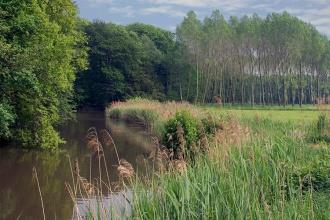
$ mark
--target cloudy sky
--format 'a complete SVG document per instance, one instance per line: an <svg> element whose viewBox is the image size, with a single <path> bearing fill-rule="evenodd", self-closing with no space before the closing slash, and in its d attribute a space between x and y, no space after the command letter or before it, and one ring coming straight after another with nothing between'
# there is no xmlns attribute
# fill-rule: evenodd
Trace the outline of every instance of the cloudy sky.
<svg viewBox="0 0 330 220"><path fill-rule="evenodd" d="M186 13L191 10L195 11L201 19L210 14L213 9L218 9L227 17L232 15L239 16L256 13L262 16L272 12L281 12L285 10L293 15L297 16L303 20L312 23L321 32L330 37L330 0L74 0L79 8L81 16L90 20L95 20L97 19L122 24L126 24L136 22L141 22L155 25L173 31L177 25L181 22Z"/></svg>

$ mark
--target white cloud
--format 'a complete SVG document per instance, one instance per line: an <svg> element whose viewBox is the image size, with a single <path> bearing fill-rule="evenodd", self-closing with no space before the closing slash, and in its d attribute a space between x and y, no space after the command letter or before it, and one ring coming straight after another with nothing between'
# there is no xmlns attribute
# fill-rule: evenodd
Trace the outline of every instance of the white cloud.
<svg viewBox="0 0 330 220"><path fill-rule="evenodd" d="M313 25L322 33L327 35L330 36L330 4L327 6L325 6L321 8L313 8L305 9L301 8L300 10L296 9L288 10L287 11L293 15L297 16L301 19L312 24Z"/></svg>
<svg viewBox="0 0 330 220"><path fill-rule="evenodd" d="M171 4L187 6L196 7L201 7L206 6L209 2L213 2L215 0L147 0L151 3L160 4Z"/></svg>
<svg viewBox="0 0 330 220"><path fill-rule="evenodd" d="M314 25L318 26L322 26L325 25L330 26L330 19L328 18L319 18L321 19L316 19L312 21Z"/></svg>
<svg viewBox="0 0 330 220"><path fill-rule="evenodd" d="M171 25L169 26L167 26L166 29L170 31L175 32L175 31L177 27L178 26Z"/></svg>
<svg viewBox="0 0 330 220"><path fill-rule="evenodd" d="M217 7L221 9L221 7L223 7L227 9L233 9L242 8L248 5L251 0L142 0L140 1L145 1L156 4L160 4L165 5L163 4L174 5L178 5L199 8L197 7L209 8L213 8Z"/></svg>
<svg viewBox="0 0 330 220"><path fill-rule="evenodd" d="M109 8L109 12L113 14L119 14L126 17L133 17L135 14L136 10L134 10L132 6L126 6L122 7L113 7Z"/></svg>
<svg viewBox="0 0 330 220"><path fill-rule="evenodd" d="M248 14L256 13L263 16L269 13L286 11L295 16L297 16L303 20L316 26L318 30L330 36L330 0L133 0L127 1L119 0L76 0L77 2L82 1L88 2L90 6L104 7L109 8L109 12L116 15L125 17L144 16L159 14L166 17L180 17L184 16L185 12L189 10L193 10L201 16L205 16L209 14L212 9L219 9L224 15L228 16L233 15L240 16ZM165 24L168 26L173 26L180 22L179 18L176 24ZM128 2L131 5L127 6Z"/></svg>
<svg viewBox="0 0 330 220"><path fill-rule="evenodd" d="M150 14L166 14L170 16L181 17L185 16L185 13L181 11L173 9L172 7L168 6L160 6L156 7L152 7L144 8L141 10L141 14L147 15Z"/></svg>
<svg viewBox="0 0 330 220"><path fill-rule="evenodd" d="M142 15L161 14L165 14L169 16L179 17L183 17L185 14L185 13L179 10L173 9L172 7L168 6L151 7L143 8L135 8L132 6L116 7L114 6L109 8L109 13L113 14L117 14L126 17L133 17L137 15Z"/></svg>
<svg viewBox="0 0 330 220"><path fill-rule="evenodd" d="M113 2L113 0L87 0L88 3L93 6L96 6L100 4L112 4Z"/></svg>

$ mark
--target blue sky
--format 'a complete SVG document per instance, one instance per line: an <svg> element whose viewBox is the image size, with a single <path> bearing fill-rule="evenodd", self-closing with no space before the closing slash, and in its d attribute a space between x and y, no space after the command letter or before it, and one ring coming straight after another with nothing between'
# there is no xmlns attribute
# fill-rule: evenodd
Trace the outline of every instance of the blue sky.
<svg viewBox="0 0 330 220"><path fill-rule="evenodd" d="M330 0L74 0L80 9L80 16L89 20L100 20L109 21L120 24L125 24L137 22L142 22L158 26L169 30L174 31L176 26L180 23L187 12L193 9L201 19L210 14L212 10L219 9L226 18L232 15L239 16L256 13L262 16L272 12L281 12L285 10L307 22L311 23L322 33L330 37Z"/></svg>

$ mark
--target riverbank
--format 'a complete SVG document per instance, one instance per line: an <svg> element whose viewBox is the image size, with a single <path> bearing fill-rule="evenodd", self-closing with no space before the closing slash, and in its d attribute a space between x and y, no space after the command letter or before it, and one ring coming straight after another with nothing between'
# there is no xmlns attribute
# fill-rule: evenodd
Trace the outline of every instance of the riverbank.
<svg viewBox="0 0 330 220"><path fill-rule="evenodd" d="M119 118L123 116L142 119L145 112L154 112L153 120L159 120L156 124L163 124L163 132L168 132L166 125L170 121L182 122L174 118L181 116L176 112L192 110L190 119L203 122L204 116L213 117L212 122L219 125L218 130L207 135L209 144L205 153L198 154L192 162L188 162L185 172L166 172L152 176L151 180L143 184L138 181L133 184L133 217L140 219L269 219L323 219L330 215L330 207L326 201L330 198L330 158L329 143L316 139L312 142L310 136L317 132L320 122L312 121L273 120L262 116L241 115L237 117L235 113L201 109L194 106L171 108L173 113L166 115L154 113L159 109L158 113L165 111L165 105L155 102L136 100L125 104L119 103L108 109L109 117L112 113ZM190 133L184 129L183 137L188 139L185 143L189 143ZM167 133L162 133L162 137L168 137ZM222 136L216 133L222 131ZM197 111L197 118L193 117ZM239 140L233 142L234 137ZM197 127L198 133L202 130Z"/></svg>

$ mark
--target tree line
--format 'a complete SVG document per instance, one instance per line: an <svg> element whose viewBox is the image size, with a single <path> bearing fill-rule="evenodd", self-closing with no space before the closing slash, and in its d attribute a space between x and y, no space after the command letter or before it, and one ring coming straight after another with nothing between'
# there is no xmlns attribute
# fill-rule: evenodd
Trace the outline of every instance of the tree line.
<svg viewBox="0 0 330 220"><path fill-rule="evenodd" d="M252 104L277 104L281 105L294 104L306 104L315 103L317 98L330 96L330 80L329 76L330 58L330 44L328 38L320 33L312 26L285 12L280 14L274 13L262 18L255 14L251 16L245 16L241 18L232 17L227 21L217 9L210 17L206 17L202 23L193 12L189 12L177 30L177 42L183 46L182 54L193 70L188 72L186 77L181 77L180 86L184 97L201 103L211 102L215 96L228 103Z"/></svg>
<svg viewBox="0 0 330 220"><path fill-rule="evenodd" d="M279 105L314 103L317 98L330 96L329 66L330 58L330 46L329 39L321 34L312 26L285 12L280 14L271 14L264 18L255 15L225 19L217 10L203 20L199 20L194 12L189 12L177 29L175 33L150 25L136 23L124 26L102 21L89 22L78 17L77 8L71 0L55 0L51 1L29 0L16 1L4 0L0 2L0 142L13 141L25 147L40 147L44 149L55 149L62 141L54 127L70 118L74 109L89 107L103 108L111 102L122 100L137 96L161 100L183 100L200 103L214 102L215 97L225 103Z"/></svg>
<svg viewBox="0 0 330 220"><path fill-rule="evenodd" d="M274 13L262 18L255 14L251 16L245 16L241 18L231 17L227 20L217 10L201 22L193 11L189 12L177 29L175 34L150 25L140 24L133 24L125 26L101 22L88 23L83 28L88 37L90 50L89 57L90 68L79 75L76 84L76 89L80 106L92 105L102 107L112 101L123 100L132 96L139 96L163 100L167 99L184 100L201 103L213 103L215 98L221 99L223 103L242 104L260 104L265 105L274 104L283 105L308 104L315 103L318 98L328 99L330 92L330 81L329 77L330 57L330 46L329 39L320 33L312 26L285 12L280 14Z"/></svg>
<svg viewBox="0 0 330 220"><path fill-rule="evenodd" d="M168 31L149 25L136 23L126 26L118 25L111 23L107 23L100 21L96 21L92 23L88 22L81 26L82 31L87 35L88 39L89 54L88 59L89 65L88 69L79 73L75 83L76 99L79 107L92 106L92 107L103 108L112 101L124 100L128 98L136 96L147 97L160 100L166 100L168 93L168 80L171 63L167 62L175 47L174 34Z"/></svg>

